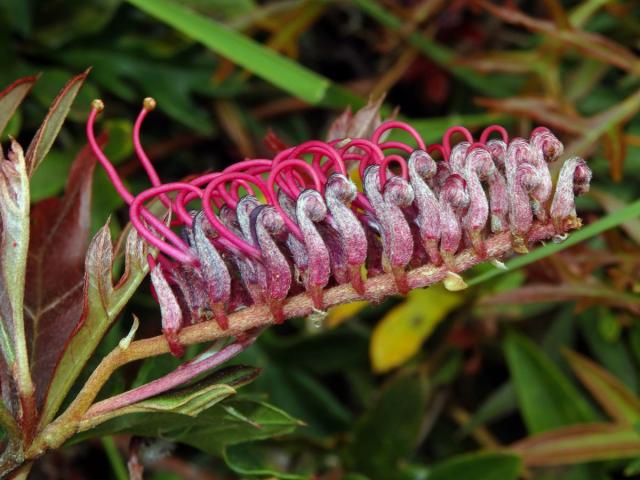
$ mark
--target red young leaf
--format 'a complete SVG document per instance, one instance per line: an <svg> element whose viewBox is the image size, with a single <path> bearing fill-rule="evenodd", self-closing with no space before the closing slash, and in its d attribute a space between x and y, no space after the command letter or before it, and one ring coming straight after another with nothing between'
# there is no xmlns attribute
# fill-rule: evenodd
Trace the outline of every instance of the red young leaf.
<svg viewBox="0 0 640 480"><path fill-rule="evenodd" d="M0 92L0 135L4 130L4 129L16 110L22 102L37 80L38 76L29 76L17 80Z"/></svg>
<svg viewBox="0 0 640 480"><path fill-rule="evenodd" d="M41 405L55 365L81 316L83 305L83 287L84 261L90 226L90 208L92 177L96 159L86 146L76 158L70 172L64 197L46 199L34 205L31 215L31 237L27 271L25 309L28 326L32 372L37 392L38 403Z"/></svg>

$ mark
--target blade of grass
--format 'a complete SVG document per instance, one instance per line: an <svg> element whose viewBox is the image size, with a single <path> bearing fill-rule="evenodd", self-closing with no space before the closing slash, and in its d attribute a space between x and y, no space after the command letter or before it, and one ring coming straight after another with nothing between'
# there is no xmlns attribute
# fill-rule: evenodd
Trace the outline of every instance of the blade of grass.
<svg viewBox="0 0 640 480"><path fill-rule="evenodd" d="M344 106L349 103L361 104L362 100L347 90L333 83L328 79L306 68L232 29L170 0L127 0L141 10L167 24L189 37L201 43L215 52L289 93L311 104L337 104Z"/></svg>
<svg viewBox="0 0 640 480"><path fill-rule="evenodd" d="M618 226L629 220L640 216L640 199L624 208L606 216L572 234L562 243L554 243L548 244L525 255L518 257L506 262L507 269L503 270L497 269L486 272L470 279L466 283L470 286L477 285L497 277L505 273L522 267L563 250L610 229Z"/></svg>

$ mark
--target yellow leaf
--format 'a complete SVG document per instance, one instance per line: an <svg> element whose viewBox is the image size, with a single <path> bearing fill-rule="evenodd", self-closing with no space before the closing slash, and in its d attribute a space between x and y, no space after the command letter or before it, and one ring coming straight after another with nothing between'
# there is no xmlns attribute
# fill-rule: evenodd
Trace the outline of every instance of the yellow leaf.
<svg viewBox="0 0 640 480"><path fill-rule="evenodd" d="M335 306L329 309L325 320L325 324L328 328L332 328L351 318L370 303L366 301L356 301L354 302Z"/></svg>
<svg viewBox="0 0 640 480"><path fill-rule="evenodd" d="M441 285L435 285L429 288L413 290L404 302L390 311L375 327L370 342L370 358L374 372L379 373L385 372L402 364L414 355L440 322L463 301L465 295L448 291Z"/></svg>

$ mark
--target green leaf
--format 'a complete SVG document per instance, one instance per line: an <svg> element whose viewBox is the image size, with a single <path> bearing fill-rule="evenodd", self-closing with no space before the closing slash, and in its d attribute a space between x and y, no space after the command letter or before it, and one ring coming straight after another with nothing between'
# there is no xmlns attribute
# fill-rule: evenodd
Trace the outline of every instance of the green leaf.
<svg viewBox="0 0 640 480"><path fill-rule="evenodd" d="M589 422L598 419L587 401L583 398L575 387L545 355L543 351L526 338L515 333L511 332L507 336L504 342L504 348L508 364L516 390L521 411L528 430L532 433L536 433L570 424Z"/></svg>
<svg viewBox="0 0 640 480"><path fill-rule="evenodd" d="M595 423L584 425L576 425L546 432L529 437L512 445L511 450L521 456L526 467L543 467L636 457L640 455L640 433L633 426L601 423Z"/></svg>
<svg viewBox="0 0 640 480"><path fill-rule="evenodd" d="M251 382L258 375L259 370L252 367L240 366L235 366L223 369L213 373L192 385L176 389L164 394L153 397L119 409L109 411L99 415L87 418L81 422L78 431L81 432L87 430L116 417L136 413L173 413L195 417L212 406L227 398L236 394L236 388Z"/></svg>
<svg viewBox="0 0 640 480"><path fill-rule="evenodd" d="M130 229L124 242L125 272L115 286L112 279L113 257L113 249L108 222L96 235L89 246L85 262L84 305L81 321L56 367L40 422L45 424L52 420L64 398L102 338L129 300L149 270L146 258L148 251L146 242L139 237L135 229Z"/></svg>
<svg viewBox="0 0 640 480"><path fill-rule="evenodd" d="M225 448L223 456L226 463L235 473L245 476L251 476L270 477L285 480L303 480L311 478L313 472L304 472L307 474L285 473L282 472L282 455L286 453L281 449L270 448L266 445L258 443L244 443Z"/></svg>
<svg viewBox="0 0 640 480"><path fill-rule="evenodd" d="M37 76L29 76L17 80L0 92L0 135L2 133L15 112L31 89L37 80Z"/></svg>
<svg viewBox="0 0 640 480"><path fill-rule="evenodd" d="M293 61L265 47L251 39L221 24L169 0L128 0L133 5L173 27L235 63L254 73L274 85L311 104L318 104L326 97L331 81L305 68Z"/></svg>
<svg viewBox="0 0 640 480"><path fill-rule="evenodd" d="M612 419L624 424L633 425L640 421L640 400L616 378L608 372L587 358L574 352L567 350L565 354L574 373Z"/></svg>
<svg viewBox="0 0 640 480"><path fill-rule="evenodd" d="M390 480L398 477L398 463L407 458L414 452L426 406L428 388L423 377L413 374L399 377L385 388L375 403L359 422L353 434L353 440L346 450L346 463L351 469L376 479Z"/></svg>
<svg viewBox="0 0 640 480"><path fill-rule="evenodd" d="M435 466L428 476L428 480L517 480L521 469L521 461L518 455L505 453L474 453L456 456Z"/></svg>
<svg viewBox="0 0 640 480"><path fill-rule="evenodd" d="M32 21L31 2L27 0L5 0L0 3L0 7L4 12L14 30L24 36L28 36L31 32L32 26Z"/></svg>
<svg viewBox="0 0 640 480"><path fill-rule="evenodd" d="M506 262L507 270L498 269L496 268L465 281L470 286L474 286L492 279L505 273L525 266L570 247L608 230L616 227L636 217L640 216L640 199L622 209L608 215L569 235L569 237L561 243L550 243L527 254L515 258Z"/></svg>
<svg viewBox="0 0 640 480"><path fill-rule="evenodd" d="M83 48L74 48L62 50L57 57L63 62L73 68L80 68L88 63L95 67L91 78L107 91L134 104L140 102L142 96L153 96L157 101L158 109L165 114L202 134L210 135L214 131L214 127L202 101L195 98L196 95L203 95L207 97L237 95L239 89L237 82L227 81L217 87L212 84L211 72L215 65L214 62L182 64L170 64L166 62L144 58L126 51L115 51L111 49Z"/></svg>
<svg viewBox="0 0 640 480"><path fill-rule="evenodd" d="M210 454L221 455L225 447L250 441L260 440L290 433L301 423L284 412L264 402L246 398L235 398L215 405L194 417L173 413L133 413L112 419L92 429L76 435L70 442L75 443L89 438L111 434L127 434L163 438L170 441L185 443Z"/></svg>
<svg viewBox="0 0 640 480"><path fill-rule="evenodd" d="M301 433L313 437L321 438L347 429L353 420L351 412L340 401L321 381L304 369L284 363L275 362L269 364L252 389L259 392L269 391L269 400L275 405L281 408L305 422L305 426Z"/></svg>
<svg viewBox="0 0 640 480"><path fill-rule="evenodd" d="M31 2L38 5L34 12L35 16L35 22L38 28L34 29L33 36L41 45L46 45L48 56L52 50L58 50L63 48L70 42L74 40L81 42L102 31L111 20L121 4L121 0L100 0L88 2L79 2L75 0L57 0L41 3ZM108 38L114 43L114 37L111 33Z"/></svg>
<svg viewBox="0 0 640 480"><path fill-rule="evenodd" d="M603 306L586 310L577 318L582 338L585 340L593 357L606 369L634 392L638 392L638 379L637 370L623 337L620 333L621 326L616 312ZM602 333L606 330L611 333ZM604 337L609 334L609 338ZM614 336L618 338L610 338Z"/></svg>
<svg viewBox="0 0 640 480"><path fill-rule="evenodd" d="M27 151L25 157L29 176L31 176L43 160L52 146L65 120L73 102L90 70L88 70L70 79L52 103L46 116L40 127L36 133Z"/></svg>

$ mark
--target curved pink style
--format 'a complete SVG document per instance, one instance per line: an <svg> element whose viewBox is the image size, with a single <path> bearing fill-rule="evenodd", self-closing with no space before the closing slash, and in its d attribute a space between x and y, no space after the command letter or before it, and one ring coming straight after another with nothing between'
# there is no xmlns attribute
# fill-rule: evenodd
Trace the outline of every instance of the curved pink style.
<svg viewBox="0 0 640 480"><path fill-rule="evenodd" d="M130 219L140 236L159 252L157 258L149 257L154 291L161 308L164 333L175 356L183 353L178 334L184 320L214 319L222 330L230 327L228 313L253 303L266 306L277 324L286 318L286 303L290 296L306 291L309 303L322 310L328 301L325 288L340 285L367 299L372 292L367 277L390 274L399 293L407 293L412 285L410 269L431 265L434 272L459 272L460 258L489 259L492 235L510 236L514 251L526 251L532 228L542 228L561 234L579 225L575 210L575 196L587 192L592 174L584 159L572 158L563 165L554 196L548 164L561 156L563 145L546 127L535 128L529 140L511 138L500 124L486 127L476 140L466 127L454 126L446 130L441 142L428 145L411 125L397 120L384 122L363 138L340 138L327 142L312 140L278 151L273 158L244 159L218 172L209 172L181 182L162 183L139 138L143 122L156 103L147 98L134 124L133 139L135 152L152 186L135 196L128 190L95 139L94 127L97 116L103 109L102 101L93 101L87 124L87 137L91 148L119 194L129 206ZM172 218L168 225L150 212L147 203L158 200ZM409 143L384 138L394 128L411 136ZM358 174L364 186L359 191L349 173ZM463 137L453 146L453 136ZM437 162L430 154L438 151Z"/></svg>

